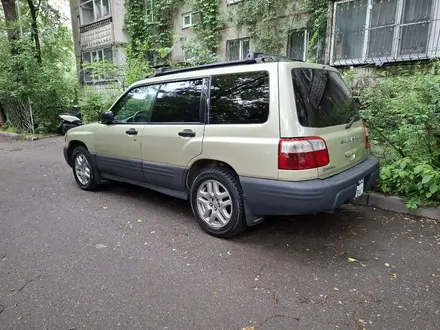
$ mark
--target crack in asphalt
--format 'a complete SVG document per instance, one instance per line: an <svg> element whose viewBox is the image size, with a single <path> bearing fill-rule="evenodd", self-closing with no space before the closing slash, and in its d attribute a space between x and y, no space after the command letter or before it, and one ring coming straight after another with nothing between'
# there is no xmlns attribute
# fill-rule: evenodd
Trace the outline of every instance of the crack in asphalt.
<svg viewBox="0 0 440 330"><path fill-rule="evenodd" d="M39 275L33 278L28 281L19 289L18 288L18 292L22 291L28 284L36 280L41 277L42 277L42 274Z"/></svg>

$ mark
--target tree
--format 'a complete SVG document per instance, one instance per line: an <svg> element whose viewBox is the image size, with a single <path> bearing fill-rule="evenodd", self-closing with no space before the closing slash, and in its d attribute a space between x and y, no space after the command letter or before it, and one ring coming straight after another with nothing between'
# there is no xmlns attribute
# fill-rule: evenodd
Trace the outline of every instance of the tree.
<svg viewBox="0 0 440 330"><path fill-rule="evenodd" d="M53 131L56 127L58 114L67 110L73 103L76 85L75 62L71 31L63 23L61 13L48 4L48 0L21 0L24 5L19 20L16 11L14 1L8 0L2 0L4 15L0 15L0 111L2 115L2 121L8 120L8 124L22 131L33 132L46 132ZM18 24L19 22L21 28L17 30ZM7 16L9 21L5 22ZM11 11L6 15L7 10Z"/></svg>
<svg viewBox="0 0 440 330"><path fill-rule="evenodd" d="M15 41L19 38L19 32L17 28L17 13L16 9L15 2L14 0L1 0L2 5L5 18L7 31L8 39L11 43Z"/></svg>
<svg viewBox="0 0 440 330"><path fill-rule="evenodd" d="M4 124L5 124L7 119L6 117L5 110L4 110L2 105L0 102L0 127Z"/></svg>
<svg viewBox="0 0 440 330"><path fill-rule="evenodd" d="M41 4L41 0L38 0L38 4L36 6L33 1L34 0L27 0L28 5L29 7L31 18L31 36L34 41L35 45L35 47L36 57L39 64L43 63L42 62L41 52L41 48L39 35L38 22L37 24L38 13L40 9Z"/></svg>
<svg viewBox="0 0 440 330"><path fill-rule="evenodd" d="M19 37L17 26L17 13L14 0L1 0L1 2L4 14L8 39L12 46ZM5 123L7 119L5 111L1 102L0 103L0 126ZM16 53L16 49L13 45L10 50L14 53Z"/></svg>

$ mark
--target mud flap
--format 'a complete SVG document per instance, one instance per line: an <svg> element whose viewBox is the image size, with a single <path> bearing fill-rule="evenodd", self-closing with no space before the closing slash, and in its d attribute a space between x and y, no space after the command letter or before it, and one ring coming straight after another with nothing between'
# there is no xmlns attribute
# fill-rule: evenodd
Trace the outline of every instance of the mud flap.
<svg viewBox="0 0 440 330"><path fill-rule="evenodd" d="M96 153L90 153L91 159L93 164L92 164L94 168L94 174L97 182L101 184L108 182L108 180L102 179L101 175L98 169L96 155Z"/></svg>
<svg viewBox="0 0 440 330"><path fill-rule="evenodd" d="M261 216L257 216L252 213L248 205L248 203L245 197L243 199L244 203L245 211L246 222L248 227L251 227L257 225L261 223L265 220L265 218Z"/></svg>

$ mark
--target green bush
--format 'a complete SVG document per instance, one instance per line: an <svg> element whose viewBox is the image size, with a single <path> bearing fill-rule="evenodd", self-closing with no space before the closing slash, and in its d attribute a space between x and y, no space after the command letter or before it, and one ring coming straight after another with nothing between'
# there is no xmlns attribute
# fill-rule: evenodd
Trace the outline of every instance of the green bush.
<svg viewBox="0 0 440 330"><path fill-rule="evenodd" d="M105 111L109 110L112 105L117 99L121 93L120 89L116 88L111 88L99 90L88 86L83 88L80 95L79 99L79 103L84 123L90 123L99 121L102 113Z"/></svg>
<svg viewBox="0 0 440 330"><path fill-rule="evenodd" d="M439 168L435 169L432 165L416 163L410 158L403 158L381 168L380 179L378 187L383 193L390 193L406 197L406 204L408 208L413 209L417 207L422 203L427 204L436 204L440 203L440 173Z"/></svg>
<svg viewBox="0 0 440 330"><path fill-rule="evenodd" d="M440 129L439 125L440 115L440 75L420 72L407 76L397 76L383 79L374 85L364 89L360 96L362 103L369 106L361 112L370 129L373 142L380 145L390 145L398 152L401 157L410 157L411 159L429 163L436 167L440 167Z"/></svg>
<svg viewBox="0 0 440 330"><path fill-rule="evenodd" d="M379 157L381 162L381 174L377 189L381 192L401 196L406 199L408 207L413 208L421 204L440 204L439 189L440 181L440 77L434 65L431 71L424 69L413 72L399 71L395 74L385 76L383 71L373 79L365 79L365 75L361 78L368 83L360 87L355 83L353 77L349 76L351 85L358 87L357 93L363 105L361 112L369 130L373 154Z"/></svg>

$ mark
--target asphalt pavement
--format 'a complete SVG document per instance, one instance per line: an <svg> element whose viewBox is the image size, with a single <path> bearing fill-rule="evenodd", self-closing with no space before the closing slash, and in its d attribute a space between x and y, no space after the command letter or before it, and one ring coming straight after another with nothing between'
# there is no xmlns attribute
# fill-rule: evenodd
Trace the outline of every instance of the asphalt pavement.
<svg viewBox="0 0 440 330"><path fill-rule="evenodd" d="M395 214L375 209L349 206L335 213L311 216L271 218L234 239L222 240L207 235L197 226L187 203L145 189L123 184L109 184L97 192L84 192L78 188L62 155L63 137L34 141L11 141L0 135L0 329L238 329L424 329L440 329L440 224L434 221Z"/></svg>

